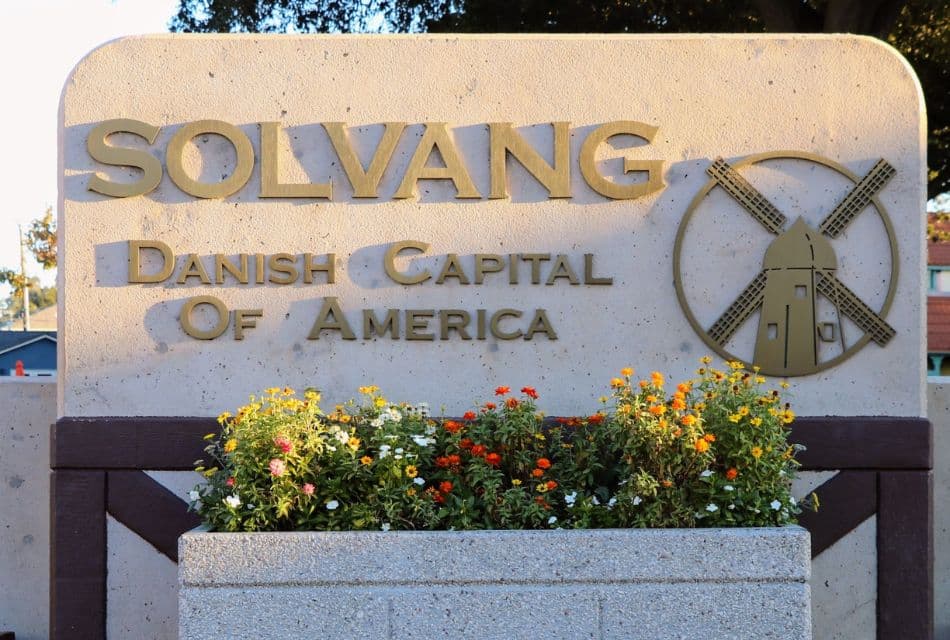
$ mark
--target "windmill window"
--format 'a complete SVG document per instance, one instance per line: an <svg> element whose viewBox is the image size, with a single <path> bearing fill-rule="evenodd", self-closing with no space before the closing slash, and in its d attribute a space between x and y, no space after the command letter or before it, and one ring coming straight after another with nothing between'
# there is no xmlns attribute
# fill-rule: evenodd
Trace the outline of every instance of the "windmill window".
<svg viewBox="0 0 950 640"><path fill-rule="evenodd" d="M769 323L767 326L767 336L769 340L773 340L777 339L778 335L778 325L775 323Z"/></svg>
<svg viewBox="0 0 950 640"><path fill-rule="evenodd" d="M807 287L803 285L795 285L795 298L803 299L807 297Z"/></svg>
<svg viewBox="0 0 950 640"><path fill-rule="evenodd" d="M824 342L835 342L835 324L830 322L824 322L818 326L820 339Z"/></svg>

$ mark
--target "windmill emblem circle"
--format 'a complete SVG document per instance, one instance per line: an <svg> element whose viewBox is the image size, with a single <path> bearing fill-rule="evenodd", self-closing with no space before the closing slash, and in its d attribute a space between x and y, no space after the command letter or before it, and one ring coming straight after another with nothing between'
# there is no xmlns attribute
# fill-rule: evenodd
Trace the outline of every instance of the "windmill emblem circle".
<svg viewBox="0 0 950 640"><path fill-rule="evenodd" d="M897 242L889 216L876 196L897 171L882 158L863 176L856 175L839 163L805 151L779 151L750 156L730 164L719 157L705 170L711 178L692 200L678 228L674 253L674 284L679 302L689 322L708 346L725 358L760 367L762 373L775 376L797 376L816 373L841 363L872 341L883 348L896 333L886 320L896 288L898 264ZM757 265L742 276L742 283L748 282L736 297L709 301L705 320L700 322L694 309L698 297L693 293L692 305L684 282L683 253L691 221L695 222L701 206L720 188L771 236L760 260L753 256ZM794 160L814 163L848 181L847 193L820 222L808 223L808 211L795 211L788 205L784 214L743 175L750 167L772 160ZM839 275L839 256L836 248L846 229L860 217L875 215L882 223L875 228L883 229L890 260L886 281L878 286L883 300L876 311L846 284L846 274ZM733 354L743 346L734 344L744 326L748 343L754 327L754 345L748 358ZM715 270L707 270L706 277L715 277ZM747 322L758 312L758 322Z"/></svg>

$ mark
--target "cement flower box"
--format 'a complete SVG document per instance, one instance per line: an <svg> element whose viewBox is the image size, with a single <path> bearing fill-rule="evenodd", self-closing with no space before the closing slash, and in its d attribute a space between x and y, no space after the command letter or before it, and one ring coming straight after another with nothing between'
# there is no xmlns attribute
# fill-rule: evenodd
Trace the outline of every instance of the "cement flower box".
<svg viewBox="0 0 950 640"><path fill-rule="evenodd" d="M541 531L219 533L195 531L183 535L179 543L179 610L181 639L260 638L597 638L798 639L811 637L809 576L810 548L808 532L796 526L780 528L714 529L660 529Z"/></svg>

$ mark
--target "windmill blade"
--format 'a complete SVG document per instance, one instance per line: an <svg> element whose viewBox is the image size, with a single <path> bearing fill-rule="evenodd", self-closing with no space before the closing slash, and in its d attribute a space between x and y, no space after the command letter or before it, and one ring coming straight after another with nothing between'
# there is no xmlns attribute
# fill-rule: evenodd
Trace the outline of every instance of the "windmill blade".
<svg viewBox="0 0 950 640"><path fill-rule="evenodd" d="M707 169L707 173L753 216L759 222L772 233L777 235L781 233L787 221L786 217L746 180L719 156Z"/></svg>
<svg viewBox="0 0 950 640"><path fill-rule="evenodd" d="M757 275L730 306L710 328L708 334L715 342L721 346L725 344L745 321L763 302L766 279L765 270Z"/></svg>
<svg viewBox="0 0 950 640"><path fill-rule="evenodd" d="M894 329L864 303L838 279L827 272L817 271L817 290L835 304L840 312L848 317L880 346L884 346L896 333Z"/></svg>
<svg viewBox="0 0 950 640"><path fill-rule="evenodd" d="M871 200L876 194L897 171L884 159L880 159L866 176L860 180L844 199L825 219L819 227L819 231L835 239L859 213L867 207Z"/></svg>

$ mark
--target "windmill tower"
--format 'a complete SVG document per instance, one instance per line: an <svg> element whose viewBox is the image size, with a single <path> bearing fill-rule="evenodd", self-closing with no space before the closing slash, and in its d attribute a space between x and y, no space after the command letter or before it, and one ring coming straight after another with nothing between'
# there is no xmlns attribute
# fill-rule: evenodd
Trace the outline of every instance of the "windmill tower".
<svg viewBox="0 0 950 640"><path fill-rule="evenodd" d="M762 269L708 331L709 337L723 349L732 336L756 310L761 309L753 363L768 375L787 376L805 375L820 370L819 341L824 337L817 321L817 296L821 295L829 300L837 312L837 335L841 335L840 318L844 316L849 318L876 343L883 347L896 332L836 277L837 260L830 239L836 238L858 214L868 206L874 196L896 172L883 158L854 187L815 230L800 218L786 231L787 218L737 172L720 157L706 170L711 177L776 238L766 250Z"/></svg>

